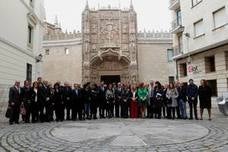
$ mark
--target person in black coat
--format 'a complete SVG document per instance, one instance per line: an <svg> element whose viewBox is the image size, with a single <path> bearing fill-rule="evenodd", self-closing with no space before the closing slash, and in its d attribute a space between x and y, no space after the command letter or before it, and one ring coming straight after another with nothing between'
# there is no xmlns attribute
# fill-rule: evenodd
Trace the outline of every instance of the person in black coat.
<svg viewBox="0 0 228 152"><path fill-rule="evenodd" d="M207 81L205 80L201 80L201 86L200 86L198 91L199 95L200 105L200 117L201 115L200 119L203 120L203 112L205 108L208 110L209 120L211 120L211 102L212 92L211 88L207 85Z"/></svg>
<svg viewBox="0 0 228 152"><path fill-rule="evenodd" d="M108 118L112 118L113 117L113 113L114 101L115 95L113 89L112 84L109 84L107 89L106 92L105 97L106 95L106 100L107 110L106 108Z"/></svg>
<svg viewBox="0 0 228 152"><path fill-rule="evenodd" d="M131 92L129 87L125 85L123 88L122 94L121 97L122 97L121 102L122 100L121 107L121 117L124 118L128 118L129 116L129 106L131 99Z"/></svg>
<svg viewBox="0 0 228 152"><path fill-rule="evenodd" d="M190 118L188 119L193 119L193 108L194 110L195 119L198 120L197 107L198 101L197 96L198 98L198 87L195 85L193 80L191 78L189 81L189 84L187 88L187 92L186 93L189 105L190 113Z"/></svg>
<svg viewBox="0 0 228 152"><path fill-rule="evenodd" d="M39 112L38 110L39 116L39 120L40 122L44 122L46 118L44 111L45 107L45 105L47 97L47 88L44 84L41 77L40 76L37 80L39 81L37 81L38 83L38 104Z"/></svg>
<svg viewBox="0 0 228 152"><path fill-rule="evenodd" d="M187 119L186 106L187 99L186 96L186 85L185 87L184 83L180 83L180 84L177 89L178 91L179 97L178 95L178 100L180 112L181 119Z"/></svg>
<svg viewBox="0 0 228 152"><path fill-rule="evenodd" d="M167 91L169 86L169 84L166 84L163 89L163 104L165 105L166 109L166 117L164 114L164 118L172 119L171 118L171 108L167 106L168 102L170 102L170 101L166 96Z"/></svg>
<svg viewBox="0 0 228 152"><path fill-rule="evenodd" d="M90 84L89 82L85 84L84 83L83 90L83 95L84 109L84 118L87 119L91 119L91 91Z"/></svg>
<svg viewBox="0 0 228 152"><path fill-rule="evenodd" d="M53 99L55 103L55 109L56 121L63 121L64 119L64 103L62 97L62 92L60 86L60 84L59 83L55 83L54 86L54 90Z"/></svg>
<svg viewBox="0 0 228 152"><path fill-rule="evenodd" d="M44 103L46 113L45 114L46 117L45 120L46 121L48 122L53 121L53 106L52 101L53 103L52 98L53 93L52 95L52 89L51 85L49 85L48 81L44 81L44 87L46 95L45 104Z"/></svg>
<svg viewBox="0 0 228 152"><path fill-rule="evenodd" d="M49 111L47 115L48 115L48 121L53 121L54 119L55 104L54 97L54 89L52 85L53 84L49 84L48 87L50 91L50 99L49 104L50 102L49 107L50 105L49 110Z"/></svg>
<svg viewBox="0 0 228 152"><path fill-rule="evenodd" d="M104 82L101 82L100 86L98 87L99 89L99 104L98 102L99 106L99 114L100 118L105 118L105 113L106 105L106 101L105 97L106 89Z"/></svg>
<svg viewBox="0 0 228 152"><path fill-rule="evenodd" d="M9 123L10 124L16 123L17 125L19 122L20 107L21 103L20 90L20 82L18 81L16 81L14 86L10 88L9 93L9 106L10 106L12 111L10 112L12 112L10 116Z"/></svg>
<svg viewBox="0 0 228 152"><path fill-rule="evenodd" d="M155 118L160 119L161 119L161 111L163 99L163 92L164 94L163 89L161 83L157 81L156 83L155 81L154 96L155 112Z"/></svg>
<svg viewBox="0 0 228 152"><path fill-rule="evenodd" d="M30 118L32 107L31 96L32 98L32 92L31 87L29 81L25 80L24 83L24 87L21 88L21 95L22 103L23 103L26 110L26 115L25 113L24 119L23 117L25 123L29 123L30 122Z"/></svg>
<svg viewBox="0 0 228 152"><path fill-rule="evenodd" d="M82 114L84 107L82 96L82 91L79 84L74 84L74 89L72 91L72 120L76 120L77 119L82 120L83 118L82 119Z"/></svg>
<svg viewBox="0 0 228 152"><path fill-rule="evenodd" d="M96 119L97 119L97 109L99 96L99 92L98 88L96 84L91 84L91 118Z"/></svg>
<svg viewBox="0 0 228 152"><path fill-rule="evenodd" d="M32 88L31 89L31 103L32 107L31 105L32 109L31 107L32 111L31 113L32 115L32 123L34 123L38 122L39 116L38 112L39 112L38 96L38 86L39 88L38 83L36 80L33 84Z"/></svg>
<svg viewBox="0 0 228 152"><path fill-rule="evenodd" d="M153 118L155 113L154 97L154 81L151 81L148 89L149 93L148 95L149 97L149 101L147 107L147 117L149 118Z"/></svg>
<svg viewBox="0 0 228 152"><path fill-rule="evenodd" d="M115 90L115 115L118 119L119 118L119 114L120 108L119 108L121 104L121 106L121 110L122 108L121 102L122 104L122 96L123 90L122 85L123 84L119 83L118 82L117 87Z"/></svg>
<svg viewBox="0 0 228 152"><path fill-rule="evenodd" d="M65 83L63 88L62 91L63 101L65 106L66 112L66 120L71 120L71 116L70 116L72 109L72 98L71 100L72 96L72 91L71 86L67 83Z"/></svg>

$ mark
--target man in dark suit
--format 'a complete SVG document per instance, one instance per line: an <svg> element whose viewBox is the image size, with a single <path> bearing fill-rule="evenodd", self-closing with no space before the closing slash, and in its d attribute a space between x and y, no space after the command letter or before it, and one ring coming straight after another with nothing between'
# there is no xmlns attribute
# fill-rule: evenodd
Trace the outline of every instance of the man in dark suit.
<svg viewBox="0 0 228 152"><path fill-rule="evenodd" d="M30 122L30 118L32 107L32 101L31 103L32 94L30 82L27 80L25 80L24 82L24 86L25 87L21 88L21 96L20 94L22 101L23 105L24 104L26 111L25 117L23 118L25 122L25 123L29 123Z"/></svg>
<svg viewBox="0 0 228 152"><path fill-rule="evenodd" d="M12 112L10 116L9 123L11 124L15 123L18 124L19 122L20 104L21 106L20 90L20 82L18 81L16 81L14 86L10 88L9 93L9 105L11 108Z"/></svg>
<svg viewBox="0 0 228 152"><path fill-rule="evenodd" d="M39 105L38 110L40 123L41 122L47 121L44 119L46 119L44 111L46 99L47 97L47 88L44 84L41 77L40 77L37 79L38 83L38 91L37 95L38 101L38 107Z"/></svg>
<svg viewBox="0 0 228 152"><path fill-rule="evenodd" d="M123 94L122 84L120 82L116 85L118 85L116 89L115 90L115 115L118 119L119 117L119 113L120 109L119 111L120 107L119 109L121 102L122 104L122 92ZM121 110L122 112L122 109Z"/></svg>
<svg viewBox="0 0 228 152"><path fill-rule="evenodd" d="M74 84L74 89L72 91L72 120L76 120L78 116L79 121L80 120L82 120L82 113L84 105L82 99L82 94L81 89L79 84Z"/></svg>
<svg viewBox="0 0 228 152"><path fill-rule="evenodd" d="M92 119L97 119L97 110L99 98L99 90L96 84L94 83L92 84L91 85L91 111Z"/></svg>
<svg viewBox="0 0 228 152"><path fill-rule="evenodd" d="M45 120L48 122L53 120L53 110L51 98L52 94L51 93L51 87L49 85L48 81L44 81L43 84L44 84L44 88L43 88L45 92L45 96L46 96L44 105L46 113L45 114L45 118L46 116Z"/></svg>
<svg viewBox="0 0 228 152"><path fill-rule="evenodd" d="M72 108L72 98L71 100L72 96L72 90L71 86L67 83L64 83L63 92L63 99L67 114L66 115L66 120L71 120L71 116L70 115Z"/></svg>
<svg viewBox="0 0 228 152"><path fill-rule="evenodd" d="M99 110L99 114L100 118L105 118L105 114L106 104L106 96L105 98L106 89L104 83L105 82L101 82L100 86L99 87L99 104L98 102Z"/></svg>
<svg viewBox="0 0 228 152"><path fill-rule="evenodd" d="M198 101L197 96L198 98L198 88L194 83L193 79L190 79L189 82L189 84L187 88L187 92L186 92L188 100L190 112L190 118L188 119L193 119L193 109L194 111L195 119L198 120L197 107Z"/></svg>

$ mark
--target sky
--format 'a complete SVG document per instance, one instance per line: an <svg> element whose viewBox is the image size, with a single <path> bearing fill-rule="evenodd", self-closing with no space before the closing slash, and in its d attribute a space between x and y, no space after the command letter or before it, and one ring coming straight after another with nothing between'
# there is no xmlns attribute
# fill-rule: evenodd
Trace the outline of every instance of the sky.
<svg viewBox="0 0 228 152"><path fill-rule="evenodd" d="M144 30L148 31L159 30L169 30L171 22L171 13L168 8L169 4L169 0L132 0L134 8L137 13L138 26L138 30L144 31ZM46 14L46 20L51 23L54 23L55 19L55 16L57 16L63 30L71 31L75 30L77 31L81 31L81 14L84 9L86 4L86 0L44 0L45 4ZM88 0L89 6L90 8L94 8L96 9L104 7L108 7L110 5L111 7L129 8L130 4L130 0Z"/></svg>

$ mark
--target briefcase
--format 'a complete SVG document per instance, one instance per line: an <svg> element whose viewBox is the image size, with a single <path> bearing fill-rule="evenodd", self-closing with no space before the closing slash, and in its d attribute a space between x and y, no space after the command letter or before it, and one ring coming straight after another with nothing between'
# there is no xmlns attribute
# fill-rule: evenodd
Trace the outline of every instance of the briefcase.
<svg viewBox="0 0 228 152"><path fill-rule="evenodd" d="M6 111L5 116L6 118L10 118L12 114L12 107L8 106Z"/></svg>

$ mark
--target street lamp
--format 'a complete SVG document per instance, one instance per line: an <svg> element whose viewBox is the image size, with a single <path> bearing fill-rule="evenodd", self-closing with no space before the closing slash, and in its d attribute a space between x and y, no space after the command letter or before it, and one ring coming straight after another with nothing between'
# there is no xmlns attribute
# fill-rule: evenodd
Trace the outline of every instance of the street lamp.
<svg viewBox="0 0 228 152"><path fill-rule="evenodd" d="M36 61L36 63L42 62L43 55L41 54L39 54L39 55L35 57Z"/></svg>

